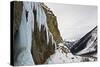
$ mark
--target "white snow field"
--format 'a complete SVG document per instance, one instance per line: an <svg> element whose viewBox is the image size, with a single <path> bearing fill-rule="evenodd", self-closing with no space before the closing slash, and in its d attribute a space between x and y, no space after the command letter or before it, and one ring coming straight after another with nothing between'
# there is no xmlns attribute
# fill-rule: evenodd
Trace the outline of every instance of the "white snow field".
<svg viewBox="0 0 100 67"><path fill-rule="evenodd" d="M57 44L59 45L58 49L55 50L55 54L51 55L50 58L49 57L45 63L46 64L56 64L69 63L74 63L83 62L87 59L90 61L94 61L94 59L90 57L85 57L73 55L70 51L70 49L69 51L67 47L62 44L64 43L59 43L61 44ZM63 46L66 50L66 53L62 48Z"/></svg>

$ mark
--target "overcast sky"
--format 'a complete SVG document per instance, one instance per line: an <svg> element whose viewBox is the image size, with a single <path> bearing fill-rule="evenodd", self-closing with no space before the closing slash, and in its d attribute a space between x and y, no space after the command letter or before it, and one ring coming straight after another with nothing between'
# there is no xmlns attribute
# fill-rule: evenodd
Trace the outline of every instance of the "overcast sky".
<svg viewBox="0 0 100 67"><path fill-rule="evenodd" d="M64 40L76 40L80 38L86 34L88 32L94 28L97 24L97 7L95 6L88 6L84 5L86 6L80 5L73 5L63 4L59 4L55 3L57 4L51 3L45 3L53 12L57 17L58 25L61 35Z"/></svg>

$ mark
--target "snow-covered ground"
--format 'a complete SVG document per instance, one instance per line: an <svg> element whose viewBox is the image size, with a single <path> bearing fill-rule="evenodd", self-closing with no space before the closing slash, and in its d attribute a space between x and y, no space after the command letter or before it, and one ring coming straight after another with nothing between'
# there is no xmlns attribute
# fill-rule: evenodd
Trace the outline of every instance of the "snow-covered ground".
<svg viewBox="0 0 100 67"><path fill-rule="evenodd" d="M76 62L74 63L79 62L90 61L94 61L94 59L90 57L85 57L73 55L70 51L71 50L68 50L66 46L63 45L63 43L58 44L58 47L59 45L58 49L55 50L55 54L51 55L50 58L49 57L45 63L48 64L58 64L67 63L71 63ZM63 49L67 49L64 51ZM62 50L62 46L63 48Z"/></svg>
<svg viewBox="0 0 100 67"><path fill-rule="evenodd" d="M67 47L65 46L61 43L59 44L57 45L59 45L58 49L55 50L55 54L51 55L50 58L47 59L46 64L59 64L63 63L76 62L80 62L82 58L81 57L72 55L73 54L69 52L71 51L68 51ZM62 47L64 47L63 50L65 47L66 51L66 54L62 49Z"/></svg>

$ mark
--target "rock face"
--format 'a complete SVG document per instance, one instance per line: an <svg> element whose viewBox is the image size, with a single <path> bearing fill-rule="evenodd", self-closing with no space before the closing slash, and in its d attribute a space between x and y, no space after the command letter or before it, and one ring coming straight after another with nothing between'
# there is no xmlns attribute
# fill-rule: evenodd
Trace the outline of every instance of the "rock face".
<svg viewBox="0 0 100 67"><path fill-rule="evenodd" d="M14 37L16 32L18 31L20 23L21 23L21 18L23 7L23 3L21 2L12 2L12 7L13 5L12 12L13 12L12 15L13 27L13 37ZM18 9L18 10L17 11L17 9Z"/></svg>
<svg viewBox="0 0 100 67"><path fill-rule="evenodd" d="M15 48L15 42L18 31L19 27L21 23L21 17L23 9L23 3L21 2L11 2L11 23L12 27L11 25L12 31L13 31L11 37L12 35L13 40L13 44L10 46L12 47L11 50L11 62L12 60L11 65L14 65L14 60L15 50L14 52Z"/></svg>
<svg viewBox="0 0 100 67"><path fill-rule="evenodd" d="M62 43L62 37L61 39L60 33L58 29L58 27L56 17L53 13L52 11L48 10L50 8L46 7L45 9L45 5L43 3L35 2L19 2L15 1L13 2L14 6L10 6L14 9L13 13L14 17L13 22L13 36L14 34L13 39L14 39L13 42L13 47L14 65L27 65L38 64L42 64L46 61L48 57L54 53L55 53L55 48L56 44L60 43L61 41ZM50 14L50 15L48 14L49 12Z"/></svg>
<svg viewBox="0 0 100 67"><path fill-rule="evenodd" d="M80 55L84 56L82 55L87 56L92 56L97 55L97 26L93 29L79 40L79 41L75 43L71 49L71 51L73 54Z"/></svg>
<svg viewBox="0 0 100 67"><path fill-rule="evenodd" d="M42 23L41 28L39 31L38 22L40 21L35 20L39 17L37 17L38 13L38 10L37 9L33 10L34 16L34 30L33 35L32 38L33 36L32 45L32 52L33 58L36 64L41 64L45 62L47 58L55 52L55 45L61 42L62 38L61 38L59 30L58 30L56 18L52 12L51 10L51 14L49 18L48 16L50 15L47 15L49 11L48 9L50 8L46 7L48 8L43 8L46 6L42 3L40 3L38 8L41 12L42 10L44 11L40 13L43 13L46 18L47 19L43 19L45 20L41 22L46 22L47 26L46 27L44 23L43 25ZM40 19L42 19L41 16Z"/></svg>
<svg viewBox="0 0 100 67"><path fill-rule="evenodd" d="M57 44L61 43L63 40L61 36L59 31L56 17L53 13L47 6L42 3L42 6L46 14L47 18L47 24L49 28L49 29L51 32L53 36L55 41L56 41Z"/></svg>

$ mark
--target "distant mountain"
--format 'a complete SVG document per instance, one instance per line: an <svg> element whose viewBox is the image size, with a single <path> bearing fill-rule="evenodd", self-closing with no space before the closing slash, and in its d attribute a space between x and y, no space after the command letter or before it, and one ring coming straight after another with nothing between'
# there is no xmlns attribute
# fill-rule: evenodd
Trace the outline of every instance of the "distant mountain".
<svg viewBox="0 0 100 67"><path fill-rule="evenodd" d="M90 56L96 54L97 52L97 26L89 32L79 40L77 41L79 42L77 42L72 46L70 50L73 54L78 55L82 55L86 56L86 55Z"/></svg>
<svg viewBox="0 0 100 67"><path fill-rule="evenodd" d="M73 41L64 41L64 45L69 49L71 49L73 46L75 42L76 41L71 42Z"/></svg>

